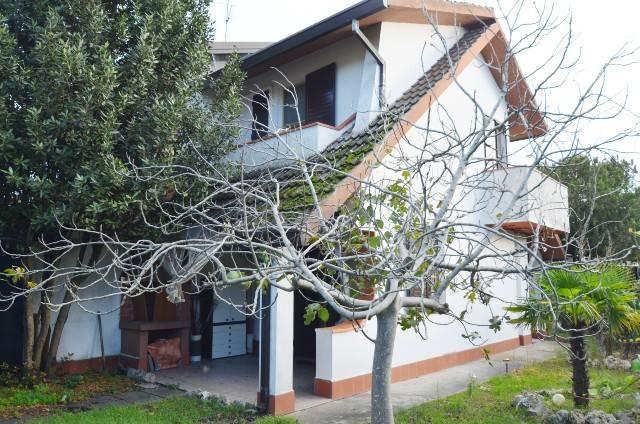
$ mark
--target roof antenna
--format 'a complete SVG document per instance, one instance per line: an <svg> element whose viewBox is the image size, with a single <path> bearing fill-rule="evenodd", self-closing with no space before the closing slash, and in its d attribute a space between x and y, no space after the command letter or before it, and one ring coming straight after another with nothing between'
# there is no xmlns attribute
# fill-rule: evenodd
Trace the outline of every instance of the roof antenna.
<svg viewBox="0 0 640 424"><path fill-rule="evenodd" d="M231 0L227 0L226 20L225 21L225 30L224 37L225 43L227 40L227 30L229 21L231 17L231 15L232 5Z"/></svg>

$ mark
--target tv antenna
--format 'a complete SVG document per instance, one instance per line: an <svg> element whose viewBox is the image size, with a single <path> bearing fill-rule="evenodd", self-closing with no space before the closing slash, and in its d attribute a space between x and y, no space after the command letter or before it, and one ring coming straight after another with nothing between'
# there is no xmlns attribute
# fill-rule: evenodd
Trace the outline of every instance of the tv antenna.
<svg viewBox="0 0 640 424"><path fill-rule="evenodd" d="M227 0L226 17L225 21L225 25L224 40L227 41L227 32L228 24L231 18L232 2L231 0Z"/></svg>

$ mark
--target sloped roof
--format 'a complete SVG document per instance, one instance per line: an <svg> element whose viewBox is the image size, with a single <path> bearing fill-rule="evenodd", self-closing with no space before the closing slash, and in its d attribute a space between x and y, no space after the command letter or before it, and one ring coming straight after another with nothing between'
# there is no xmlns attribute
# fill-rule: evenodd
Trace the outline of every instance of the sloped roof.
<svg viewBox="0 0 640 424"><path fill-rule="evenodd" d="M341 154L370 143L371 139L384 134L388 129L390 123L394 123L399 119L412 107L432 89L435 84L448 74L451 68L455 68L460 58L483 33L487 30L488 26L482 26L465 33L457 43L444 55L399 98L394 103L389 109L375 118L365 130L356 134L349 133L340 137L326 147L321 154Z"/></svg>
<svg viewBox="0 0 640 424"><path fill-rule="evenodd" d="M312 182L318 196L322 198L334 191L337 185L357 166L409 111L419 102L443 79L450 78L451 71L456 68L462 56L467 53L478 39L493 28L487 24L466 32L456 44L445 54L400 97L388 109L377 116L365 130L355 133L349 130L332 142L323 151L305 160L309 169L313 168ZM244 181L261 182L263 190L275 189L273 179L280 185L280 198L283 209L290 213L307 213L312 204L309 188L300 169L300 164L286 164L274 169L265 169L253 171L243 176Z"/></svg>
<svg viewBox="0 0 640 424"><path fill-rule="evenodd" d="M352 32L351 27L352 20L358 20L361 29L384 22L427 23L426 15L432 23L440 25L454 25L466 28L475 27L478 23L493 21L495 16L492 8L465 2L445 0L363 0L343 10L243 58L242 65L249 77L289 62L318 49L350 36Z"/></svg>

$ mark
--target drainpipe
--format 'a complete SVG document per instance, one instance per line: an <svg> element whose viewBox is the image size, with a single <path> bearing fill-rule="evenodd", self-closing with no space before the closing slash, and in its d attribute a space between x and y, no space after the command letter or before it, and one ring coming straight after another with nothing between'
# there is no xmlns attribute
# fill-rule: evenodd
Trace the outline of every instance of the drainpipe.
<svg viewBox="0 0 640 424"><path fill-rule="evenodd" d="M378 64L379 70L379 104L381 109L385 106L384 98L384 91L385 69L385 62L379 52L366 36L360 29L358 20L354 19L352 21L352 31L358 38L367 50L374 58Z"/></svg>

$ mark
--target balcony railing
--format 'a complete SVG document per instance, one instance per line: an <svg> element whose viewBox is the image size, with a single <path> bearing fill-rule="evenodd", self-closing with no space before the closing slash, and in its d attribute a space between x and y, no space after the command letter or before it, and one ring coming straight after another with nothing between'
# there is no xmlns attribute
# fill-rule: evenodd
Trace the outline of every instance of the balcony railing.
<svg viewBox="0 0 640 424"><path fill-rule="evenodd" d="M281 166L283 162L307 158L321 151L342 134L353 120L354 115L336 127L317 122L281 131L280 133L270 135L259 140L251 141L244 144L227 156L228 160L235 163L240 163L249 168L257 168Z"/></svg>
<svg viewBox="0 0 640 424"><path fill-rule="evenodd" d="M481 174L476 197L476 208L479 212L481 224L493 226L500 225L503 229L530 234L539 227L548 230L565 233L569 231L568 194L566 186L536 169L532 170L528 167L506 167L491 170Z"/></svg>

